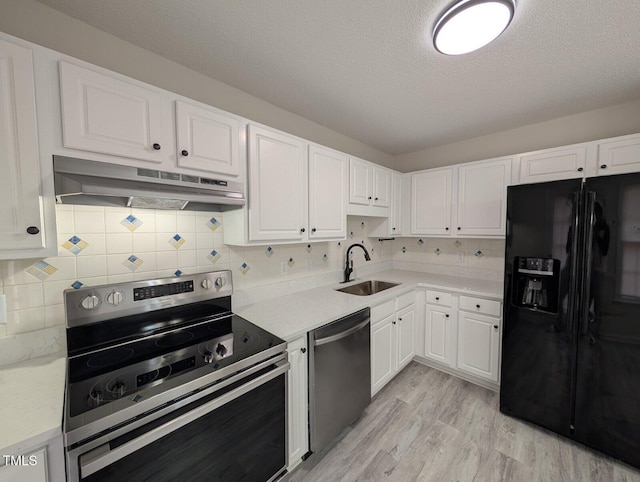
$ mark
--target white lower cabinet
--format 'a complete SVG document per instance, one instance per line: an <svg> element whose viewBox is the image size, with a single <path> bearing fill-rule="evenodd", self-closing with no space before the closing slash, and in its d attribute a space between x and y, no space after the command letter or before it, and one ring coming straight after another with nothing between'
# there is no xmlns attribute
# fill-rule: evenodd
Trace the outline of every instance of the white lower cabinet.
<svg viewBox="0 0 640 482"><path fill-rule="evenodd" d="M499 350L500 336L499 326L500 319L468 312L460 311L458 321L458 355L457 368L472 375L496 382L498 381Z"/></svg>
<svg viewBox="0 0 640 482"><path fill-rule="evenodd" d="M3 453L2 459L0 459L0 482L63 482L65 479L64 456L63 449L62 434L32 449L23 450L21 454Z"/></svg>
<svg viewBox="0 0 640 482"><path fill-rule="evenodd" d="M471 375L470 379L495 387L499 381L501 318L502 303L498 300L460 295L453 293L427 290L424 323L424 353L418 353L426 362L434 361L436 366L464 377Z"/></svg>
<svg viewBox="0 0 640 482"><path fill-rule="evenodd" d="M396 370L395 357L395 337L396 331L394 328L395 322L395 314L394 314L371 326L371 372L372 396L391 380L395 374Z"/></svg>
<svg viewBox="0 0 640 482"><path fill-rule="evenodd" d="M412 291L374 307L371 310L371 388L372 396L388 383L394 376L412 360L415 355L415 292Z"/></svg>
<svg viewBox="0 0 640 482"><path fill-rule="evenodd" d="M288 470L290 471L302 461L302 457L308 452L308 364L307 337L303 336L287 344L290 366L288 374Z"/></svg>
<svg viewBox="0 0 640 482"><path fill-rule="evenodd" d="M451 365L451 333L453 320L451 308L446 308L427 304L425 311L425 349L424 356L447 365Z"/></svg>

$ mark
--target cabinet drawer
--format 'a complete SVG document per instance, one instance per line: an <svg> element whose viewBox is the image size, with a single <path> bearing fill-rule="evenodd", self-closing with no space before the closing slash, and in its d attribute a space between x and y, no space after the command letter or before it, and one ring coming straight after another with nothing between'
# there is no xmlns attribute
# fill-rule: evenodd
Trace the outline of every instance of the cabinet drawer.
<svg viewBox="0 0 640 482"><path fill-rule="evenodd" d="M426 290L426 302L430 304L445 306L452 306L452 295L449 293L430 290Z"/></svg>
<svg viewBox="0 0 640 482"><path fill-rule="evenodd" d="M471 312L481 313L497 317L501 316L501 302L466 296L460 296L460 310Z"/></svg>
<svg viewBox="0 0 640 482"><path fill-rule="evenodd" d="M416 292L412 291L399 296L398 295L397 302L397 309L400 310L411 305L415 303L415 293Z"/></svg>
<svg viewBox="0 0 640 482"><path fill-rule="evenodd" d="M370 314L371 322L371 326L394 314L395 312L395 299L393 299L376 306L371 307Z"/></svg>

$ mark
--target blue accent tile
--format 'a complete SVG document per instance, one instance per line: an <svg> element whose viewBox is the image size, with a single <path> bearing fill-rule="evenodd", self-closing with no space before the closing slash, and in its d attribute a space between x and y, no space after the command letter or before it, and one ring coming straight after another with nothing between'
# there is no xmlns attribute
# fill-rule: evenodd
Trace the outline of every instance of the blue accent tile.
<svg viewBox="0 0 640 482"><path fill-rule="evenodd" d="M74 235L69 240L71 243L76 244L81 240L80 238Z"/></svg>
<svg viewBox="0 0 640 482"><path fill-rule="evenodd" d="M128 258L128 262L129 261L133 263L138 259L137 256L133 255L132 255Z"/></svg>
<svg viewBox="0 0 640 482"><path fill-rule="evenodd" d="M180 277L182 275L182 271L180 270L176 270L174 274L176 275L174 276Z"/></svg>
<svg viewBox="0 0 640 482"><path fill-rule="evenodd" d="M126 220L130 222L131 223L132 223L138 218L134 217L136 216L130 215L128 216L127 216Z"/></svg>
<svg viewBox="0 0 640 482"><path fill-rule="evenodd" d="M84 284L79 281L76 280L75 282L71 284L71 287L74 289L78 289L84 286Z"/></svg>
<svg viewBox="0 0 640 482"><path fill-rule="evenodd" d="M181 238L181 236L177 234L172 238L176 241L179 241Z"/></svg>

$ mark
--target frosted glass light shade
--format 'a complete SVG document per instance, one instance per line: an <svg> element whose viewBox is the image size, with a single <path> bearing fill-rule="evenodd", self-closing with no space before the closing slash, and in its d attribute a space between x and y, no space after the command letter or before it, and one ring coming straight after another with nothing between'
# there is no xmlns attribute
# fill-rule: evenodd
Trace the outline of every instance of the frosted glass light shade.
<svg viewBox="0 0 640 482"><path fill-rule="evenodd" d="M441 53L449 55L458 55L474 51L488 44L500 35L509 24L514 14L515 4L513 0L463 0L458 2L450 8L440 17L434 29L433 40L435 48Z"/></svg>

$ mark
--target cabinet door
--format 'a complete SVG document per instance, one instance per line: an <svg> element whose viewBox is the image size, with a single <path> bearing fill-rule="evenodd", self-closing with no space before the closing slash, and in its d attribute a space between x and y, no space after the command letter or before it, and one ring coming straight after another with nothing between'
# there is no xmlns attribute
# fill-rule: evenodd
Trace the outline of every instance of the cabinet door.
<svg viewBox="0 0 640 482"><path fill-rule="evenodd" d="M371 164L365 161L351 158L349 162L350 169L349 174L349 203L354 204L369 206L372 201L372 183L373 177Z"/></svg>
<svg viewBox="0 0 640 482"><path fill-rule="evenodd" d="M179 167L199 170L214 173L233 175L239 175L239 121L233 117L208 109L177 101L176 106L177 157Z"/></svg>
<svg viewBox="0 0 640 482"><path fill-rule="evenodd" d="M274 240L307 240L307 170L306 145L297 138L249 124L248 138L249 146L249 227L250 241Z"/></svg>
<svg viewBox="0 0 640 482"><path fill-rule="evenodd" d="M640 135L633 136L626 136L621 139L615 139L603 142L598 144L598 160L597 175L606 175L635 172L640 172Z"/></svg>
<svg viewBox="0 0 640 482"><path fill-rule="evenodd" d="M13 250L44 248L43 219L41 213L41 178L36 118L33 64L31 50L5 41L0 41L0 165L2 172L0 179L0 198L2 205L0 212L0 251L7 255Z"/></svg>
<svg viewBox="0 0 640 482"><path fill-rule="evenodd" d="M371 327L371 368L372 396L391 380L396 372L396 352L395 331L393 322L395 321L395 313Z"/></svg>
<svg viewBox="0 0 640 482"><path fill-rule="evenodd" d="M389 207L391 199L391 171L383 168L373 167L373 194L372 205L382 207Z"/></svg>
<svg viewBox="0 0 640 482"><path fill-rule="evenodd" d="M497 382L498 378L499 336L499 319L460 311L458 325L458 369L482 378Z"/></svg>
<svg viewBox="0 0 640 482"><path fill-rule="evenodd" d="M504 235L506 222L506 190L511 177L511 159L503 159L487 163L462 165L458 169L458 200L456 233L463 235Z"/></svg>
<svg viewBox="0 0 640 482"><path fill-rule="evenodd" d="M389 235L403 235L402 226L403 221L402 214L403 209L402 202L402 175L394 172L392 175L392 192L389 223Z"/></svg>
<svg viewBox="0 0 640 482"><path fill-rule="evenodd" d="M450 233L451 219L451 198L452 168L416 173L412 175L411 202L411 234L423 234L442 235Z"/></svg>
<svg viewBox="0 0 640 482"><path fill-rule="evenodd" d="M24 455L14 457L15 465L11 464L11 459L7 460L2 460L2 462L10 462L0 466L0 482L46 482L50 480L48 473L47 448L43 447L39 449Z"/></svg>
<svg viewBox="0 0 640 482"><path fill-rule="evenodd" d="M414 342L416 329L415 322L415 305L411 305L399 311L397 315L396 335L397 341L397 370L401 370L405 366L415 357L415 346Z"/></svg>
<svg viewBox="0 0 640 482"><path fill-rule="evenodd" d="M309 148L309 239L344 239L346 235L346 211L348 182L347 157L335 151L326 149L311 144Z"/></svg>
<svg viewBox="0 0 640 482"><path fill-rule="evenodd" d="M425 315L425 351L424 356L447 365L451 365L451 322L452 324L451 310L442 308L438 306L427 305Z"/></svg>
<svg viewBox="0 0 640 482"><path fill-rule="evenodd" d="M63 147L159 163L168 156L165 152L173 150L173 136L166 129L162 106L162 98L160 93L137 84L112 77L61 61L60 68L63 132Z"/></svg>
<svg viewBox="0 0 640 482"><path fill-rule="evenodd" d="M578 146L565 148L551 149L518 156L520 160L520 183L531 183L551 181L565 179L579 178L583 177L586 163L586 146Z"/></svg>
<svg viewBox="0 0 640 482"><path fill-rule="evenodd" d="M303 336L288 344L289 360L291 367L288 373L288 414L289 418L288 435L288 469L290 470L301 462L301 457L307 453L308 449L308 371L307 338Z"/></svg>

